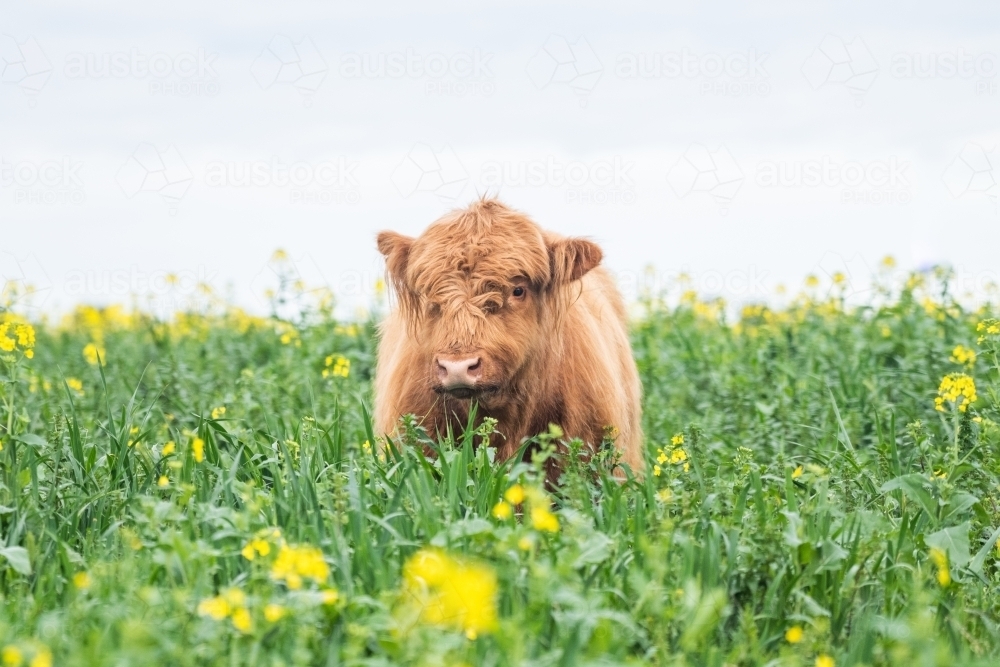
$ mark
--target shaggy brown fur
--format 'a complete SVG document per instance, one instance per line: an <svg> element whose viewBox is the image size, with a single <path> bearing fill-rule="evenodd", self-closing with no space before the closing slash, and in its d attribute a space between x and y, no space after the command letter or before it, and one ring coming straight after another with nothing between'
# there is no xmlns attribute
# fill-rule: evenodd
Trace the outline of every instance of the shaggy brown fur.
<svg viewBox="0 0 1000 667"><path fill-rule="evenodd" d="M478 401L478 417L496 417L500 433L491 440L501 461L515 454L524 438L546 431L550 422L560 425L567 437L578 437L595 447L610 432L617 430L616 446L622 458L637 474L641 471L640 383L628 340L625 307L610 275L599 265L603 255L596 243L543 231L533 220L493 199L485 199L440 218L416 239L388 231L378 234L378 248L384 256L399 306L383 322L375 384L375 427L380 434L392 434L400 416L411 413L420 417L430 433L462 432L472 400ZM444 391L437 373L437 358L481 358L481 373L472 393Z"/></svg>

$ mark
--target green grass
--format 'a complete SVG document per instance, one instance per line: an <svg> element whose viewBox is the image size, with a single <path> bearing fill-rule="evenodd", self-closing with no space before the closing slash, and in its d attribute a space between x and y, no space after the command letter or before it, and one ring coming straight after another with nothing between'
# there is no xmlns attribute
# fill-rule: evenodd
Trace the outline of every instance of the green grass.
<svg viewBox="0 0 1000 667"><path fill-rule="evenodd" d="M34 359L5 352L0 371L0 644L9 663L71 665L666 665L813 665L823 655L841 665L994 665L1000 656L998 536L1000 337L975 329L991 313L966 311L944 291L914 282L866 307L844 308L837 299L803 301L779 312L748 308L738 325L724 323L717 306L688 298L674 308L648 298L632 334L643 386L649 470L663 449L660 474L618 482L607 457L588 458L553 432L535 439L535 460L497 464L473 430L436 443L412 423L395 446L378 447L367 419L375 354L375 322L339 326L327 310L310 311L296 322L252 318L233 310L184 317L170 323L113 311L81 310L64 324L38 324ZM402 575L404 562L422 549L439 550L496 577L497 627L470 639L460 629L423 618ZM566 473L559 488L549 490L559 531L536 531L528 514L498 520L491 511L512 484L541 489L543 457L563 456ZM329 573L294 589L270 575L279 545L249 561L241 552L255 536L274 526L288 544L319 547ZM963 413L948 402L937 412L933 403L942 377L957 371L974 377L979 400ZM220 594L250 614L243 630L199 612L199 604ZM949 361L959 343L979 352L972 368ZM105 366L88 363L82 351L92 341L104 350ZM337 354L351 360L347 377L330 373ZM276 622L264 618L267 604L287 610ZM669 460L678 434L685 454ZM801 642L786 640L790 628L801 628ZM191 445L203 442L201 462Z"/></svg>

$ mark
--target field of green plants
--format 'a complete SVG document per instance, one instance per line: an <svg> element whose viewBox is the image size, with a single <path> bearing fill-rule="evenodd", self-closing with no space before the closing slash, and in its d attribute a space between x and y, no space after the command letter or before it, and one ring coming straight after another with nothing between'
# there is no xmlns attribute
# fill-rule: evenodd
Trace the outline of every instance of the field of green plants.
<svg viewBox="0 0 1000 667"><path fill-rule="evenodd" d="M67 665L816 665L996 665L1000 659L1000 425L1000 325L987 307L972 312L952 298L944 270L891 281L886 268L865 306L845 306L843 280L815 281L780 310L751 305L735 318L722 304L687 293L676 303L647 294L633 324L634 351L645 389L646 474L619 479L611 456L590 457L555 426L526 445L524 460L498 464L479 442L494 425L486 422L444 441L434 441L411 419L395 443L376 438L369 425L378 310L365 321L337 322L328 306L307 307L294 320L255 317L221 303L163 321L127 309L81 307L63 319L28 321L14 308L0 311L0 660L4 667ZM557 489L543 485L545 459L560 456L565 473Z"/></svg>

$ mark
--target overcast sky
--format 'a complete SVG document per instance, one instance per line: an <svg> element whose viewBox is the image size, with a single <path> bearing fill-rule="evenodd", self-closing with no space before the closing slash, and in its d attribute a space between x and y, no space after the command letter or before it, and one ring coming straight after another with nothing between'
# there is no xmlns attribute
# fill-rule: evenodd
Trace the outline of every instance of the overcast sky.
<svg viewBox="0 0 1000 667"><path fill-rule="evenodd" d="M58 311L79 302L128 302L134 295L161 312L196 305L199 280L257 311L275 279L271 254L284 247L304 282L336 291L344 314L369 301L382 265L373 240L380 228L417 234L436 217L482 193L497 194L547 228L596 239L629 298L649 265L664 288L685 271L698 289L738 302L775 299L779 283L797 291L805 275L845 272L859 291L884 254L893 254L904 269L950 262L966 289L982 294L988 281L998 280L1000 138L1000 11L995 3L756 2L746 3L507 3L149 2L29 3L0 0L0 274L3 280L28 280L40 290L35 306Z"/></svg>

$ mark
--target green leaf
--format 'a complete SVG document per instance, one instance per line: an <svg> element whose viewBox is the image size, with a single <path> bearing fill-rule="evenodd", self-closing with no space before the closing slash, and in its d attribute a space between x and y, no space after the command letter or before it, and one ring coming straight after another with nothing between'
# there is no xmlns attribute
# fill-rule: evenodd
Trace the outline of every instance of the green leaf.
<svg viewBox="0 0 1000 667"><path fill-rule="evenodd" d="M0 556L5 557L9 564L14 570L23 575L30 575L32 570L27 550L24 547L14 546L8 547L0 548Z"/></svg>
<svg viewBox="0 0 1000 667"><path fill-rule="evenodd" d="M971 570L978 573L982 572L985 561L998 538L1000 538L1000 528L997 528L990 537L980 549L975 556L969 566Z"/></svg>
<svg viewBox="0 0 1000 667"><path fill-rule="evenodd" d="M573 563L573 567L578 568L585 565L601 563L609 557L611 553L612 540L605 533L596 532L588 538L580 547L581 551Z"/></svg>
<svg viewBox="0 0 1000 667"><path fill-rule="evenodd" d="M922 506L932 520L936 520L936 510L937 504L931 495L923 486L928 482L926 477L919 473L910 473L893 479L885 483L879 490L884 493L895 490L901 490L908 497Z"/></svg>
<svg viewBox="0 0 1000 667"><path fill-rule="evenodd" d="M940 549L948 554L950 564L956 567L963 567L971 560L968 534L970 523L966 522L959 525L943 529L924 537L925 544L929 547Z"/></svg>
<svg viewBox="0 0 1000 667"><path fill-rule="evenodd" d="M30 446L39 447L48 446L49 443L43 438L34 434L27 433L16 436L19 441Z"/></svg>

